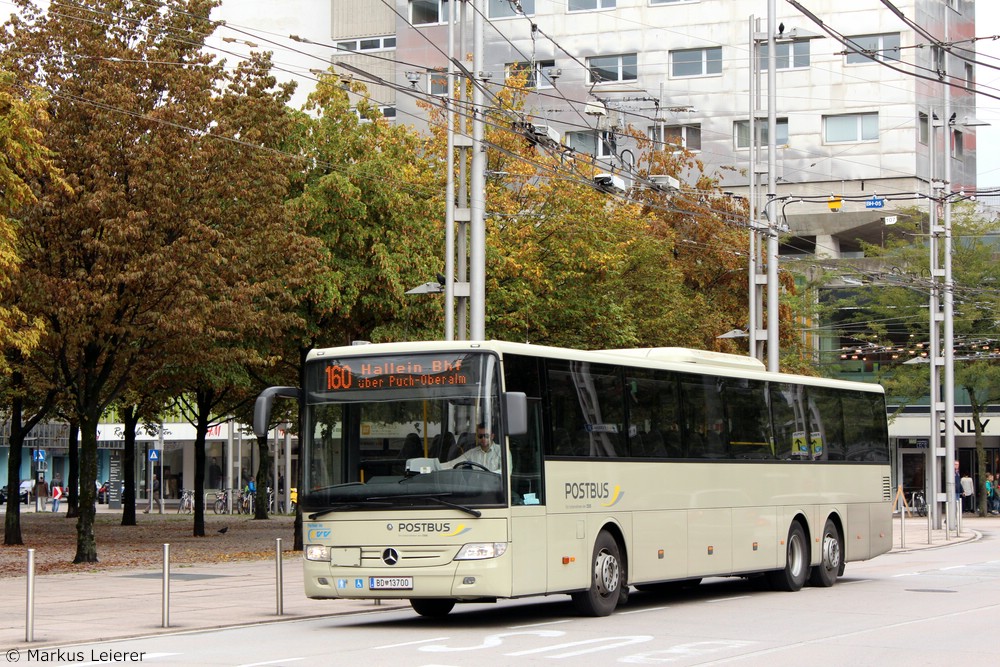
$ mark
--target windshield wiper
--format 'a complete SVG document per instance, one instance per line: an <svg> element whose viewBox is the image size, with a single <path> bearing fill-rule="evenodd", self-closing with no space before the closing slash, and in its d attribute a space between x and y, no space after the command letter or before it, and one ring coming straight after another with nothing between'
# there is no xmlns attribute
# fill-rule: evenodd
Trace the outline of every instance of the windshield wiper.
<svg viewBox="0 0 1000 667"><path fill-rule="evenodd" d="M482 515L481 511L462 505L445 500L441 496L449 496L453 494L449 493L433 494L413 494L371 497L370 500L413 499L428 500L452 508L457 509L478 518Z"/></svg>
<svg viewBox="0 0 1000 667"><path fill-rule="evenodd" d="M334 505L308 515L308 520L314 520L331 513L347 509L352 509L366 507L383 507L390 506L392 503L367 500L358 500Z"/></svg>

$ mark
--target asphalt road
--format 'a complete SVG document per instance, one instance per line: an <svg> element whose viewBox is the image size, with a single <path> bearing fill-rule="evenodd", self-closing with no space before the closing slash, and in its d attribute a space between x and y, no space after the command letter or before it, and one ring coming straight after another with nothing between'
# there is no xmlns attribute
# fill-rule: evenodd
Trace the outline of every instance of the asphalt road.
<svg viewBox="0 0 1000 667"><path fill-rule="evenodd" d="M634 592L628 605L607 618L579 618L565 596L458 606L445 620L425 620L406 608L292 621L267 622L245 627L192 632L101 643L19 651L17 664L104 665L294 665L298 664L423 666L462 665L604 665L608 664L822 666L990 664L997 651L997 629L1000 625L1000 543L988 529L980 540L942 548L886 554L866 563L850 564L844 577L830 589L807 588L797 593L760 592L742 580L711 579L690 592L664 596Z"/></svg>

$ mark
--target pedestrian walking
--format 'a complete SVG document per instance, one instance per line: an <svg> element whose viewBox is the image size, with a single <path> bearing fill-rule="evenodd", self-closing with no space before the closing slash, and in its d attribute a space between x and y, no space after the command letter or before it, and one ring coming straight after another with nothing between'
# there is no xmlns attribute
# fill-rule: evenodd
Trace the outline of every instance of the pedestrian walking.
<svg viewBox="0 0 1000 667"><path fill-rule="evenodd" d="M59 510L60 501L63 495L63 489L57 480L54 480L51 490L52 506L52 512L56 514Z"/></svg>

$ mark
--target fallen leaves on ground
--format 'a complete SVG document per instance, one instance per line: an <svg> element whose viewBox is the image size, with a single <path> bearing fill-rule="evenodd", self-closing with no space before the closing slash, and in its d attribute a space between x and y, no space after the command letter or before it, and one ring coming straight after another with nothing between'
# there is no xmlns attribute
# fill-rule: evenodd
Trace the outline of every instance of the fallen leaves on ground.
<svg viewBox="0 0 1000 667"><path fill-rule="evenodd" d="M77 546L76 518L66 518L66 513L22 511L20 519L24 545L14 546L0 545L0 577L25 576L28 549L34 549L35 574L100 571L118 568L161 568L163 563L163 544L169 544L170 565L273 559L279 537L282 550L288 552L294 544L293 516L273 516L266 520L257 520L241 515L205 515L205 537L193 537L194 518L192 514L158 513L145 514L138 511L135 526L121 526L121 512L103 509L96 516L94 529L96 539L98 563L73 564Z"/></svg>

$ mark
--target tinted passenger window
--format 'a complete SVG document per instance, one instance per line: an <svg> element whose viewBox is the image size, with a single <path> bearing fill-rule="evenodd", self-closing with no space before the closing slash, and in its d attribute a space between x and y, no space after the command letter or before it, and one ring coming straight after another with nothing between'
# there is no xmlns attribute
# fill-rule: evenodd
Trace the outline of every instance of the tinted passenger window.
<svg viewBox="0 0 1000 667"><path fill-rule="evenodd" d="M559 456L613 457L627 454L627 442L624 430L624 394L621 371L615 367L584 362L569 362L561 360L549 360L547 377L552 423L552 449L548 453Z"/></svg>

